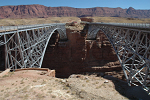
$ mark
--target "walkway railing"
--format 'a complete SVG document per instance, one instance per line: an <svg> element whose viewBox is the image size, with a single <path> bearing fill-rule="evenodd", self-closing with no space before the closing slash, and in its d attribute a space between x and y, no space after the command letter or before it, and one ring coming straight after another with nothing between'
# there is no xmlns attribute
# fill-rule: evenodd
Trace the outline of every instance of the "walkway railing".
<svg viewBox="0 0 150 100"><path fill-rule="evenodd" d="M15 30L22 29L32 28L37 27L42 27L56 25L61 25L65 23L52 23L50 24L41 24L31 25L27 25L13 26L1 26L0 28L0 32L7 31Z"/></svg>
<svg viewBox="0 0 150 100"><path fill-rule="evenodd" d="M113 26L111 25L117 26L121 26L126 27L124 26L128 27L141 28L146 28L150 29L150 24L144 23L106 23L100 22L102 23L98 22L96 23L91 23L92 24L98 24L109 25ZM89 23L89 24L90 24L90 23Z"/></svg>

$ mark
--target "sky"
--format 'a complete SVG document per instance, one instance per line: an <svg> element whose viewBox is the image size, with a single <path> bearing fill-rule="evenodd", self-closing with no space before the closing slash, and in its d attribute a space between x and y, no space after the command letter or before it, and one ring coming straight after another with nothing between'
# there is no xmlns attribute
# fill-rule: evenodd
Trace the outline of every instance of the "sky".
<svg viewBox="0 0 150 100"><path fill-rule="evenodd" d="M43 5L49 7L54 7L65 6L77 8L85 8L102 7L106 7L115 8L120 7L124 9L131 7L133 7L135 9L149 9L150 11L150 0L0 0L0 6L15 5L25 5L38 4Z"/></svg>

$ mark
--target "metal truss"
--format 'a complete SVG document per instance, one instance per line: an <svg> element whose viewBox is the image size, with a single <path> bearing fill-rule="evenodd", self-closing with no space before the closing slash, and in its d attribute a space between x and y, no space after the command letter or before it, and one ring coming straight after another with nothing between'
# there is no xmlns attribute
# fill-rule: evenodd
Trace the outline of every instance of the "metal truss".
<svg viewBox="0 0 150 100"><path fill-rule="evenodd" d="M150 29L142 28L131 27L115 25L101 24L100 24L93 23L89 24L89 27L87 39L91 39L95 38L98 31L102 31L107 37L115 51L118 58L122 67L124 73L127 81L130 86L132 85L141 86L146 90L149 92L150 92L150 52Z"/></svg>
<svg viewBox="0 0 150 100"><path fill-rule="evenodd" d="M15 31L9 30L5 31L7 32L0 33L0 45L5 45L5 64L6 68L9 68L13 70L20 68L41 68L45 52L50 39L53 33L56 31L59 33L60 39L67 39L66 33L65 24L47 24L45 25L39 25L27 27L23 27L13 30Z"/></svg>
<svg viewBox="0 0 150 100"><path fill-rule="evenodd" d="M101 30L107 37L115 51L124 72L126 78L129 85L140 85L149 92L150 92L150 71L149 73L150 67L150 29L146 27L140 26L142 25L130 26L117 24L93 23L89 23L88 34L87 40L88 39L92 39L96 37L98 31ZM63 39L67 39L66 33L65 24L43 24L41 25L36 25L13 27L8 27L1 31L0 36L0 46L5 44L5 64L6 68L10 68L13 70L20 68L41 68L45 52L50 39L53 33L56 31L59 33L60 39L65 40Z"/></svg>

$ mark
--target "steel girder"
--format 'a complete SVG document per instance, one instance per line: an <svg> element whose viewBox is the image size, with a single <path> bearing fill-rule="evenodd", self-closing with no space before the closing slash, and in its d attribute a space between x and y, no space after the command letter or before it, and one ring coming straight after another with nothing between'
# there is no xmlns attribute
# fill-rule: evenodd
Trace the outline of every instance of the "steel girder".
<svg viewBox="0 0 150 100"><path fill-rule="evenodd" d="M122 67L124 73L127 81L130 86L132 85L132 84L137 86L140 85L146 90L149 92L150 92L150 52L150 30L144 29L140 29L132 27L127 27L110 25L100 24L91 24L93 23L89 24L88 33L87 39L91 39L96 38L97 33L98 31L102 31L107 37L115 51L118 58Z"/></svg>
<svg viewBox="0 0 150 100"><path fill-rule="evenodd" d="M1 37L0 45L5 45L5 64L6 68L9 68L13 70L20 68L41 68L42 64L42 63L47 46L49 42L50 38L54 32L55 31L57 30L58 34L59 32L60 39L67 39L66 32L65 24L48 24L46 25L33 27L25 28L21 28L14 31L9 31L2 33L0 33L0 39Z"/></svg>

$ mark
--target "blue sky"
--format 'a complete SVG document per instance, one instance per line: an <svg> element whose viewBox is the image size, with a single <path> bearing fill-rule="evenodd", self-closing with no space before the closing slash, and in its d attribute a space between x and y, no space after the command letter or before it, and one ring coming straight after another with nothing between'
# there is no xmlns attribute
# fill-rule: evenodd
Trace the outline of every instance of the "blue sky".
<svg viewBox="0 0 150 100"><path fill-rule="evenodd" d="M136 9L150 9L150 0L0 0L0 6L13 5L24 5L37 4L44 5L49 7L53 7L66 6L78 8L85 8L100 7L104 7L117 8L115 7L127 8L132 7Z"/></svg>

